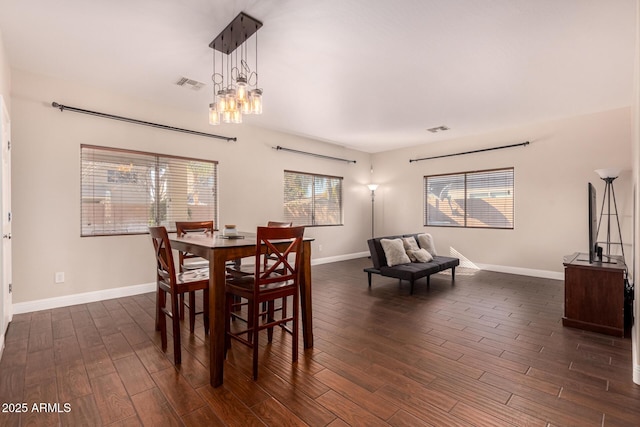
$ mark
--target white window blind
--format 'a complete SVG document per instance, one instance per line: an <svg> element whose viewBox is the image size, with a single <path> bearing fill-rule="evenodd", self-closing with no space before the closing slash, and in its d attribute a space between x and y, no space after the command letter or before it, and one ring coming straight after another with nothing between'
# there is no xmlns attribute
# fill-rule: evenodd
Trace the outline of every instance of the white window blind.
<svg viewBox="0 0 640 427"><path fill-rule="evenodd" d="M110 148L81 145L81 236L92 236L148 233L148 226L161 225L167 227L168 231L175 231L175 221L188 221L213 220L216 227L218 222L217 179L217 162Z"/></svg>
<svg viewBox="0 0 640 427"><path fill-rule="evenodd" d="M290 221L295 225L316 226L343 225L342 204L342 177L329 176L290 171L284 171L284 217L286 221Z"/></svg>
<svg viewBox="0 0 640 427"><path fill-rule="evenodd" d="M424 177L425 213L425 226L442 226L480 228L497 228L514 229L514 168L471 172Z"/></svg>

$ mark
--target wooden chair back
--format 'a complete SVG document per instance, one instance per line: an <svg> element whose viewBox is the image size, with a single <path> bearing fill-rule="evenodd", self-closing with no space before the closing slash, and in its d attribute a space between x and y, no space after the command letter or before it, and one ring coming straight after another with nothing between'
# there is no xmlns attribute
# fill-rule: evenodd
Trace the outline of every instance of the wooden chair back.
<svg viewBox="0 0 640 427"><path fill-rule="evenodd" d="M257 238L255 266L255 281L254 292L256 295L268 289L268 284L277 283L288 282L293 285L297 286L298 278L298 273L302 259L301 252L304 230L304 226L296 227L257 227ZM264 269L260 269L261 259L266 250L269 255L271 262ZM281 245L276 245L284 240L287 241L284 249L280 249Z"/></svg>
<svg viewBox="0 0 640 427"><path fill-rule="evenodd" d="M176 229L178 237L182 237L188 233L197 233L214 234L214 221L176 221ZM184 259L195 258L198 256L181 251L178 252L178 261L180 268L180 272L184 272Z"/></svg>
<svg viewBox="0 0 640 427"><path fill-rule="evenodd" d="M268 227L279 227L283 228L288 227L292 227L292 222L286 222L272 221L268 221L267 226Z"/></svg>
<svg viewBox="0 0 640 427"><path fill-rule="evenodd" d="M174 261L171 247L167 231L164 226L158 226L156 227L149 227L149 231L151 236L156 258L157 268L157 277L159 281L163 282L168 286L175 289L176 279L176 274Z"/></svg>

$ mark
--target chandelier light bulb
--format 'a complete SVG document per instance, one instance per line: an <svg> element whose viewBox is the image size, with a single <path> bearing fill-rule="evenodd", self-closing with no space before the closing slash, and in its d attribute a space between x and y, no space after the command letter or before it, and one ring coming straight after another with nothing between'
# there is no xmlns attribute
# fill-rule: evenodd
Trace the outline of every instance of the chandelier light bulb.
<svg viewBox="0 0 640 427"><path fill-rule="evenodd" d="M219 113L217 109L217 104L212 102L209 106L209 123L212 125L218 125L220 122L220 117Z"/></svg>
<svg viewBox="0 0 640 427"><path fill-rule="evenodd" d="M251 96L252 112L257 115L262 114L262 90L260 89L255 89L251 91Z"/></svg>
<svg viewBox="0 0 640 427"><path fill-rule="evenodd" d="M247 100L248 95L247 90L247 81L245 77L241 75L236 79L237 94L236 95L238 102L246 102Z"/></svg>
<svg viewBox="0 0 640 427"><path fill-rule="evenodd" d="M235 112L238 108L236 94L236 90L232 88L229 89L227 89L226 94L226 103L227 101L226 109L231 112Z"/></svg>
<svg viewBox="0 0 640 427"><path fill-rule="evenodd" d="M240 103L240 110L242 113L243 114L252 114L251 103L250 98L251 97L247 96L246 100Z"/></svg>
<svg viewBox="0 0 640 427"><path fill-rule="evenodd" d="M227 110L227 108L226 95L224 90L219 90L217 94L216 100L217 102L218 112L222 113Z"/></svg>

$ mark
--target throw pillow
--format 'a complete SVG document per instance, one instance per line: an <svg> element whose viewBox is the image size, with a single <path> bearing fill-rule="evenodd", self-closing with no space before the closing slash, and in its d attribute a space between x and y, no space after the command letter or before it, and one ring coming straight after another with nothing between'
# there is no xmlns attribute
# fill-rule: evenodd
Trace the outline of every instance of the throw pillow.
<svg viewBox="0 0 640 427"><path fill-rule="evenodd" d="M402 264L406 264L411 262L404 249L403 242L400 238L395 239L381 239L380 241L387 260L387 265L391 267L392 266Z"/></svg>
<svg viewBox="0 0 640 427"><path fill-rule="evenodd" d="M414 262L429 262L433 260L433 258L431 254L425 249L420 249L416 250L407 250L407 254L413 263Z"/></svg>
<svg viewBox="0 0 640 427"><path fill-rule="evenodd" d="M403 241L404 249L407 251L411 250L414 251L419 249L419 248L418 244L413 236L410 237L404 238L403 237Z"/></svg>
<svg viewBox="0 0 640 427"><path fill-rule="evenodd" d="M425 249L433 256L437 256L437 251L436 253L435 245L433 239L431 235L427 233L423 234L419 234L418 237L418 241L421 248Z"/></svg>

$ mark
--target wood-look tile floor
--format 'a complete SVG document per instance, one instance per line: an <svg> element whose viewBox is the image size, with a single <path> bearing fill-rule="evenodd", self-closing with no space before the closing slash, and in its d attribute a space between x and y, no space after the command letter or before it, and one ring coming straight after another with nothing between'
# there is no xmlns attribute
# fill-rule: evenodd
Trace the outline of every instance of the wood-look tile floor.
<svg viewBox="0 0 640 427"><path fill-rule="evenodd" d="M96 426L100 425L273 426L378 426L470 426L640 426L640 388L632 382L631 341L562 327L563 283L559 281L460 269L453 287L447 274L432 276L430 290L422 280L410 296L408 283L376 276L370 290L363 269L371 263L365 258L313 267L314 349L301 352L297 364L291 364L290 336L278 330L271 345L265 345L266 333L261 339L259 380L252 381L250 351L239 344L233 345L225 363L224 386L213 389L208 383L208 339L204 334L200 317L195 335L183 328L182 367L174 369L172 353L161 352L159 334L154 331L154 293L13 316L0 366L0 402L7 411L10 404L27 403L27 412L0 412L1 426Z"/></svg>

